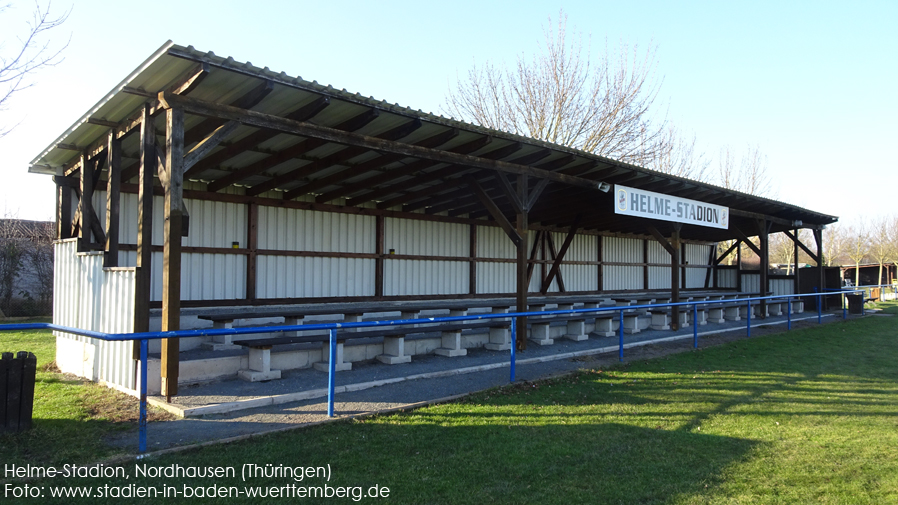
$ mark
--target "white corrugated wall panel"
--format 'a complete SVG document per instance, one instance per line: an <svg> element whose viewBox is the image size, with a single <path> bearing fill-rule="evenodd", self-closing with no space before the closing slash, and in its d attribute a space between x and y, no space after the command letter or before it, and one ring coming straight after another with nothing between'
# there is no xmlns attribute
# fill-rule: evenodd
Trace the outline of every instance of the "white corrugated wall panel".
<svg viewBox="0 0 898 505"><path fill-rule="evenodd" d="M721 288L737 288L737 269L717 269L718 287Z"/></svg>
<svg viewBox="0 0 898 505"><path fill-rule="evenodd" d="M384 294L388 296L405 295L423 295L464 294L468 292L468 283L469 279L467 262L434 261L426 260L386 260L384 267Z"/></svg>
<svg viewBox="0 0 898 505"><path fill-rule="evenodd" d="M80 298L81 288L80 261L75 253L77 246L76 239L56 242L54 249L54 286L53 309L53 323L61 325L75 327L79 326L78 316L80 312ZM62 335L54 331L57 336Z"/></svg>
<svg viewBox="0 0 898 505"><path fill-rule="evenodd" d="M245 297L246 269L246 263L247 259L245 255L227 254L183 253L181 268L181 300L202 300L235 299ZM161 261L160 263L159 277L161 281ZM159 287L161 292L161 283Z"/></svg>
<svg viewBox="0 0 898 505"><path fill-rule="evenodd" d="M479 262L477 265L477 293L481 294L486 293L514 293L516 290L516 267L515 263L505 263Z"/></svg>
<svg viewBox="0 0 898 505"><path fill-rule="evenodd" d="M110 333L129 333L133 331L134 315L135 272L131 270L112 270L105 272L102 300L102 316L99 323L99 331ZM134 379L131 341L99 341L99 365L98 377L103 381L133 390L137 388Z"/></svg>
<svg viewBox="0 0 898 505"><path fill-rule="evenodd" d="M789 295L794 294L794 279L770 279L769 281L773 295Z"/></svg>
<svg viewBox="0 0 898 505"><path fill-rule="evenodd" d="M258 248L279 250L362 253L374 253L376 248L376 230L375 217L302 210L267 207L259 206Z"/></svg>
<svg viewBox="0 0 898 505"><path fill-rule="evenodd" d="M516 259L516 248L514 244L508 237L501 228L486 226L478 226L477 231L477 249L476 253L477 257L492 258ZM528 243L532 244L535 233L528 233L528 234ZM478 277L480 273L478 269Z"/></svg>
<svg viewBox="0 0 898 505"><path fill-rule="evenodd" d="M685 256L684 260L690 265L707 265L711 246L699 244L685 244ZM707 273L707 269L701 268L686 268L686 288L701 288L705 286L705 281Z"/></svg>
<svg viewBox="0 0 898 505"><path fill-rule="evenodd" d="M596 291L597 283L597 267L592 265L562 265L561 269L566 290L569 291ZM557 291L556 283L553 281L553 289Z"/></svg>
<svg viewBox="0 0 898 505"><path fill-rule="evenodd" d="M385 218L384 226L385 252L394 249L396 254L403 255L418 255L468 257L469 253L469 226L464 224L432 222L406 219Z"/></svg>
<svg viewBox="0 0 898 505"><path fill-rule="evenodd" d="M750 274L742 274L742 291L749 293L760 293L760 273L752 273Z"/></svg>
<svg viewBox="0 0 898 505"><path fill-rule="evenodd" d="M564 258L560 271L567 291L595 291L597 287L597 266L587 265L570 265L564 263L570 261L597 261L597 240L596 236L577 234L573 239ZM552 237L556 247L560 249L567 234L554 232ZM557 281L553 281L549 292L558 292Z"/></svg>
<svg viewBox="0 0 898 505"><path fill-rule="evenodd" d="M605 265L603 271L603 290L643 289L643 270L641 266L627 266ZM614 237L603 237L603 262L642 262L642 240L637 239Z"/></svg>
<svg viewBox="0 0 898 505"><path fill-rule="evenodd" d="M374 296L374 281L375 259L341 258L295 257L260 255L257 259L257 297L262 298L294 298L344 296Z"/></svg>
<svg viewBox="0 0 898 505"><path fill-rule="evenodd" d="M648 289L670 289L670 284L671 278L670 267L650 266L648 269L649 278L648 283ZM654 240L649 240L647 246L647 262L658 264L670 264L671 259L670 255L667 251L661 244Z"/></svg>

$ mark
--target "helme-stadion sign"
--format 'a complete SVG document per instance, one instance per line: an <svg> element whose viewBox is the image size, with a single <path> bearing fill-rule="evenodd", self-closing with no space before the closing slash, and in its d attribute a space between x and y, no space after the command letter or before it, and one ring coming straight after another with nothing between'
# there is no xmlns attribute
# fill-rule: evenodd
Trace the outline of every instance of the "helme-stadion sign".
<svg viewBox="0 0 898 505"><path fill-rule="evenodd" d="M615 185L615 213L625 215L724 229L728 229L729 219L729 208L725 207L673 196L642 190L619 185Z"/></svg>

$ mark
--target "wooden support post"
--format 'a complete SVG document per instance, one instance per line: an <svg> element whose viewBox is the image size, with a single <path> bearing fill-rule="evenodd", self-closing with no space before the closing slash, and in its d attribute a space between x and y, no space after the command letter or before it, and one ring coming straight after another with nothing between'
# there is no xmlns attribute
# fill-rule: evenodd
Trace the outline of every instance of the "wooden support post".
<svg viewBox="0 0 898 505"><path fill-rule="evenodd" d="M648 256L648 239L643 239L642 257L643 269L643 289L648 291L649 287L649 279Z"/></svg>
<svg viewBox="0 0 898 505"><path fill-rule="evenodd" d="M757 222L758 226L760 245L760 296L766 296L769 289L769 282L768 278L769 270L769 228L772 223L760 218ZM760 300L759 318L764 318L766 314L766 300Z"/></svg>
<svg viewBox="0 0 898 505"><path fill-rule="evenodd" d="M679 277L680 270L679 266L680 262L680 237L681 223L675 223L673 227L673 231L670 242L671 250L671 303L679 303L680 299L680 281ZM680 319L678 315L671 318L671 329L678 330ZM673 310L677 312L681 309L677 307Z"/></svg>
<svg viewBox="0 0 898 505"><path fill-rule="evenodd" d="M736 266L737 264L736 285L736 290L741 293L742 289L742 245L741 247L742 241L740 240L736 242L738 246L736 251L737 253L737 259Z"/></svg>
<svg viewBox="0 0 898 505"><path fill-rule="evenodd" d="M104 267L117 267L119 263L118 253L119 249L120 196L121 178L121 160L122 156L121 145L121 140L117 138L114 131L108 135L107 156L108 178L107 182L106 227L106 238L104 254Z"/></svg>
<svg viewBox="0 0 898 505"><path fill-rule="evenodd" d="M477 248L477 224L469 224L469 255L471 259L469 263L469 289L468 291L470 295L475 295L477 292L476 285L477 287L477 264L476 260Z"/></svg>
<svg viewBox="0 0 898 505"><path fill-rule="evenodd" d="M375 251L377 258L375 261L375 296L380 297L384 296L384 274L385 260L384 256L385 252L385 217L380 215L375 217L376 229L376 238Z"/></svg>
<svg viewBox="0 0 898 505"><path fill-rule="evenodd" d="M793 252L794 256L793 277L793 294L796 294L800 293L799 255L798 236L798 229L794 229Z"/></svg>
<svg viewBox="0 0 898 505"><path fill-rule="evenodd" d="M156 165L155 126L148 103L142 112L141 118L138 187L138 196L136 260L134 327L135 332L149 332L149 316L150 294L152 281L151 270L152 248L153 185L154 175L157 169ZM140 359L139 342L134 341L133 354L134 359Z"/></svg>
<svg viewBox="0 0 898 505"><path fill-rule="evenodd" d="M258 230L259 210L257 202L250 202L247 208L248 217L247 224L247 240L246 245L248 253L246 257L247 264L246 271L246 286L245 291L247 301L251 303L256 299L257 273Z"/></svg>
<svg viewBox="0 0 898 505"><path fill-rule="evenodd" d="M57 185L57 239L61 240L71 238L72 234L72 229L71 225L72 217L71 201L72 191L72 180L63 176L55 176L54 179Z"/></svg>
<svg viewBox="0 0 898 505"><path fill-rule="evenodd" d="M171 108L166 110L166 164L168 184L165 185L164 222L162 317L162 331L177 331L180 326L181 246L183 210L184 112L182 108ZM170 401L171 397L177 395L179 370L179 339L163 339L161 355L162 394Z"/></svg>
<svg viewBox="0 0 898 505"><path fill-rule="evenodd" d="M87 153L82 153L81 158L80 185L81 192L79 234L78 246L77 248L79 252L90 251L92 242L91 219L93 215L90 211L92 205L94 170L94 163L88 159Z"/></svg>
<svg viewBox="0 0 898 505"><path fill-rule="evenodd" d="M681 268L680 283L681 289L686 289L687 271L686 267L687 261L685 260L686 256L686 244L681 242L680 247L680 258Z"/></svg>
<svg viewBox="0 0 898 505"><path fill-rule="evenodd" d="M820 292L824 292L826 288L825 280L824 261L823 263L824 255L822 230L816 228L813 233L817 247L817 255L818 259L817 263L818 277L818 288ZM819 299L822 304L823 310L827 309L826 298L821 296Z"/></svg>
<svg viewBox="0 0 898 505"><path fill-rule="evenodd" d="M527 275L528 215L527 210L523 210L516 215L516 232L520 239L517 244L517 278L516 311L521 312L526 312L528 308L527 295L529 289ZM525 350L527 343L527 317L518 317L517 324L516 346L518 350ZM518 175L517 180L518 197L520 201L527 201L528 191L528 177L524 175Z"/></svg>

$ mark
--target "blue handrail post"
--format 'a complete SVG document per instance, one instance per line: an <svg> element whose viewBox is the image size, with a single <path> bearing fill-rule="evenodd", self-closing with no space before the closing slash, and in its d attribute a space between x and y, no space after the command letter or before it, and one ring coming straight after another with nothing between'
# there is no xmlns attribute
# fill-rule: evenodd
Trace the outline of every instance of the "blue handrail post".
<svg viewBox="0 0 898 505"><path fill-rule="evenodd" d="M787 330L791 330L791 318L792 306L792 302L791 298L787 298Z"/></svg>
<svg viewBox="0 0 898 505"><path fill-rule="evenodd" d="M624 309L620 310L619 329L619 359L622 363L623 360L624 342Z"/></svg>
<svg viewBox="0 0 898 505"><path fill-rule="evenodd" d="M511 318L511 323L510 327L511 335L510 358L510 382L515 382L516 351L516 342L517 340L516 335L517 331L516 324L516 318Z"/></svg>
<svg viewBox="0 0 898 505"><path fill-rule="evenodd" d="M140 395L139 418L139 444L138 453L144 453L147 449L147 383L148 373L147 369L148 359L148 339L140 339Z"/></svg>
<svg viewBox="0 0 898 505"><path fill-rule="evenodd" d="M336 358L337 352L336 348L337 344L336 339L336 329L330 329L329 334L329 367L328 390L328 417L334 417L334 392L335 386Z"/></svg>
<svg viewBox="0 0 898 505"><path fill-rule="evenodd" d="M697 302L693 306L693 319L694 341L694 348L697 348L698 340L698 329L697 306Z"/></svg>
<svg viewBox="0 0 898 505"><path fill-rule="evenodd" d="M747 303L747 337L751 337L751 317L752 313L751 302L750 299Z"/></svg>

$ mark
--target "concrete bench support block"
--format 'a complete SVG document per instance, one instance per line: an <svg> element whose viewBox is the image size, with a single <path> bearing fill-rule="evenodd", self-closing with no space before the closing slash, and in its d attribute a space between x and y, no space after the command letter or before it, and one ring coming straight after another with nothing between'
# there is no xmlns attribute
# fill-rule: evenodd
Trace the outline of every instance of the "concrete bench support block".
<svg viewBox="0 0 898 505"><path fill-rule="evenodd" d="M554 343L554 339L550 338L550 332L549 330L550 326L548 322L533 322L531 326L529 339L539 345L551 345Z"/></svg>
<svg viewBox="0 0 898 505"><path fill-rule="evenodd" d="M724 315L724 309L719 307L718 307L708 309L707 316L707 321L714 323L721 323L725 322Z"/></svg>
<svg viewBox="0 0 898 505"><path fill-rule="evenodd" d="M336 345L336 350L335 371L347 371L352 369L352 363L344 363L344 343L339 340ZM322 359L325 361L314 363L313 366L316 370L327 372L329 371L330 342L325 342L322 348Z"/></svg>
<svg viewBox="0 0 898 505"><path fill-rule="evenodd" d="M202 344L203 348L204 348L216 351L238 349L241 347L232 343L233 335L217 335L212 337L212 342L206 342ZM233 320L227 320L225 321L213 321L213 329L218 329L233 328Z"/></svg>
<svg viewBox="0 0 898 505"><path fill-rule="evenodd" d="M404 354L404 336L385 336L383 344L384 354L379 355L375 358L381 362L387 364L394 364L407 363L411 362L411 356Z"/></svg>
<svg viewBox="0 0 898 505"><path fill-rule="evenodd" d="M595 334L602 337L612 337L616 334L614 330L613 324L614 320L610 317L600 317L595 318L595 326L593 332Z"/></svg>
<svg viewBox="0 0 898 505"><path fill-rule="evenodd" d="M442 347L438 348L434 350L435 354L450 357L463 356L467 354L467 350L461 347L461 330L456 330L454 331L445 331L441 332L441 341Z"/></svg>
<svg viewBox="0 0 898 505"><path fill-rule="evenodd" d="M271 362L270 347L266 346L261 348L250 348L249 353L248 362L249 370L239 370L238 375L241 379L253 382L281 379L281 370L271 370Z"/></svg>
<svg viewBox="0 0 898 505"><path fill-rule="evenodd" d="M510 335L510 328L506 327L498 327L494 328L489 328L489 342L485 344L485 348L489 350L502 351L510 350L511 346Z"/></svg>
<svg viewBox="0 0 898 505"><path fill-rule="evenodd" d="M731 321L740 321L741 319L740 315L742 306L733 305L725 307L724 311L724 319Z"/></svg>
<svg viewBox="0 0 898 505"><path fill-rule="evenodd" d="M567 330L565 336L566 339L577 341L583 341L588 339L588 336L585 330L585 320L571 320L567 322Z"/></svg>

